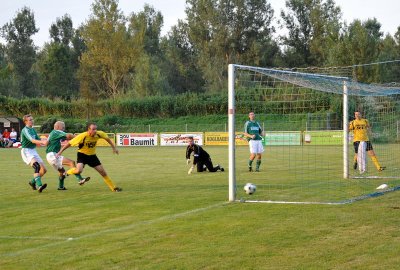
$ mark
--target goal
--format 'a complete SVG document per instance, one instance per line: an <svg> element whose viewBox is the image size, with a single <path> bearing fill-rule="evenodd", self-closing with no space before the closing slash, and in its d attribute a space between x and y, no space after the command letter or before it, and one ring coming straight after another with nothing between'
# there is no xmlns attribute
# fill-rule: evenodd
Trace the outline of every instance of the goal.
<svg viewBox="0 0 400 270"><path fill-rule="evenodd" d="M400 101L400 87L398 83L400 76L399 60L372 65L335 68L315 68L291 70L287 69L273 69L230 64L228 68L228 99L229 143L229 201L280 203L323 204L343 204L379 195L400 189L400 143L399 139ZM371 124L370 140L380 166L387 168L383 171L377 171L371 158L367 157L366 171L361 174L359 170L354 169L354 151L352 133L348 131L349 122L353 120L355 111L359 111ZM250 111L256 113L256 119L263 128L263 138L264 150L260 172L248 172L249 147L238 145L239 134L244 131L244 124ZM243 190L243 186L250 181L257 186L257 191L252 195L247 195ZM382 190L377 190L383 183L388 186Z"/></svg>

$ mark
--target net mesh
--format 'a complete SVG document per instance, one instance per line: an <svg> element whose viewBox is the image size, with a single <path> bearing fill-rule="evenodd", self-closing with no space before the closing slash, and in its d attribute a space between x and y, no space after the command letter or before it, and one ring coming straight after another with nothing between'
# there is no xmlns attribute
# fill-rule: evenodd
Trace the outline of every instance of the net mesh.
<svg viewBox="0 0 400 270"><path fill-rule="evenodd" d="M260 172L250 172L248 167L249 153L248 147L237 146L235 151L236 169L237 198L248 200L294 202L347 202L377 192L376 187L384 183L388 184L389 189L398 187L400 183L399 150L400 88L397 82L400 77L400 66L398 61L373 65L323 69L313 68L297 70L272 69L244 66L235 66L235 120L236 132L243 132L248 113L253 110L256 114L256 119L261 125L265 133L263 157ZM349 97L348 101L349 121L354 119L353 111L360 111L369 121L373 129L369 137L380 166L387 168L383 171L378 171L371 159L367 158L367 171L361 175L353 166L354 151L351 135L348 140L349 179L344 179L343 148L343 86L345 82ZM257 184L257 192L250 196L244 193L243 186L249 182ZM244 141L239 145L247 145Z"/></svg>

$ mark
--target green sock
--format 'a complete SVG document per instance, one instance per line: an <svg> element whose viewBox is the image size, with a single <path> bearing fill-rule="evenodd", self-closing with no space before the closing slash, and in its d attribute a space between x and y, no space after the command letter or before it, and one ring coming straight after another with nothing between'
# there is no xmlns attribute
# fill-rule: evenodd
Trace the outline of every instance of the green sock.
<svg viewBox="0 0 400 270"><path fill-rule="evenodd" d="M80 175L82 174L75 174L76 179L79 181L83 179L84 178Z"/></svg>
<svg viewBox="0 0 400 270"><path fill-rule="evenodd" d="M248 163L248 167L252 167L253 160L249 160Z"/></svg>
<svg viewBox="0 0 400 270"><path fill-rule="evenodd" d="M261 162L261 160L257 160L256 163L256 170L258 170L260 166Z"/></svg>
<svg viewBox="0 0 400 270"><path fill-rule="evenodd" d="M64 186L64 182L65 176L63 175L64 176L59 176L59 188L63 188Z"/></svg>
<svg viewBox="0 0 400 270"><path fill-rule="evenodd" d="M41 177L40 176L36 176L34 179L34 181L35 181L37 186L39 187L42 186Z"/></svg>
<svg viewBox="0 0 400 270"><path fill-rule="evenodd" d="M34 186L36 184L35 177L30 181Z"/></svg>

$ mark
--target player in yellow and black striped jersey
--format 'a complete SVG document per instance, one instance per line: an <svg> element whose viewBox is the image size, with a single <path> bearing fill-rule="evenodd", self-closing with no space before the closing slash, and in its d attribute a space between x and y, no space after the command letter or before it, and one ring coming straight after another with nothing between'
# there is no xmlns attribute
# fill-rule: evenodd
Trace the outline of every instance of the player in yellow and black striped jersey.
<svg viewBox="0 0 400 270"><path fill-rule="evenodd" d="M61 148L61 149L58 153L59 156L63 151L71 146L78 146L77 161L77 166L67 171L67 174L74 174L81 173L85 165L92 167L102 176L105 182L108 186L113 192L119 192L123 189L116 187L111 179L107 174L96 154L96 145L98 140L102 138L108 142L112 148L114 153L118 154L119 152L114 143L108 137L106 133L102 131L98 131L96 123L89 123L87 126L87 131L82 133L78 135Z"/></svg>
<svg viewBox="0 0 400 270"><path fill-rule="evenodd" d="M349 131L353 131L353 142L355 154L354 159L354 169L357 169L357 158L358 148L360 141L366 141L366 149L377 170L380 171L384 170L387 167L382 167L378 161L369 138L368 134L371 127L368 120L363 118L362 118L361 112L357 111L354 113L355 119L349 123Z"/></svg>

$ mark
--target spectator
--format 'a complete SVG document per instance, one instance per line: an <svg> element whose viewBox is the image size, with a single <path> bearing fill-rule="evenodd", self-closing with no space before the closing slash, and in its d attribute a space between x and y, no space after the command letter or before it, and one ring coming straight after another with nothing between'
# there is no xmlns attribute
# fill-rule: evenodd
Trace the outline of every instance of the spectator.
<svg viewBox="0 0 400 270"><path fill-rule="evenodd" d="M13 143L17 142L18 134L13 127L10 134L10 141L12 141L12 143Z"/></svg>
<svg viewBox="0 0 400 270"><path fill-rule="evenodd" d="M10 140L10 131L9 133L8 129L5 129L3 133L2 132L3 142L4 147L8 147Z"/></svg>

